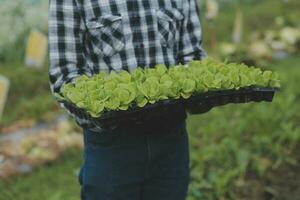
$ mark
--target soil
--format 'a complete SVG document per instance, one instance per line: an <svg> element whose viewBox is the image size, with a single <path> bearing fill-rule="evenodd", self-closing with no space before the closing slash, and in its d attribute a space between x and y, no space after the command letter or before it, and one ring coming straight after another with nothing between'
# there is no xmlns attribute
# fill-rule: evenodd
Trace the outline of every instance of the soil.
<svg viewBox="0 0 300 200"><path fill-rule="evenodd" d="M231 199L242 200L300 200L300 155L296 148L294 153L297 163L293 165L291 164L285 164L281 166L277 169L268 171L263 177L258 177L257 175L250 173L246 174L244 181L241 187L234 187L231 194L230 193Z"/></svg>

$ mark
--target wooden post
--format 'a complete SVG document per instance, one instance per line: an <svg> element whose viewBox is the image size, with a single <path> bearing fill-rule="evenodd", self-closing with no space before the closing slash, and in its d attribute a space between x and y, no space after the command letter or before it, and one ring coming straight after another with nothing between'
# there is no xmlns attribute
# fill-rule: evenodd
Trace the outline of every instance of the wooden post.
<svg viewBox="0 0 300 200"><path fill-rule="evenodd" d="M9 87L9 79L1 75L0 76L0 120L2 117L3 111L5 106L8 93Z"/></svg>
<svg viewBox="0 0 300 200"><path fill-rule="evenodd" d="M208 29L210 36L210 46L213 51L214 51L217 45L216 33L214 25L214 19L218 16L219 8L218 2L215 0L206 0L206 18L208 21L209 27L209 31Z"/></svg>
<svg viewBox="0 0 300 200"><path fill-rule="evenodd" d="M27 45L25 61L25 64L30 67L41 68L43 65L47 54L48 46L48 41L46 35L37 30L31 30L28 40Z"/></svg>

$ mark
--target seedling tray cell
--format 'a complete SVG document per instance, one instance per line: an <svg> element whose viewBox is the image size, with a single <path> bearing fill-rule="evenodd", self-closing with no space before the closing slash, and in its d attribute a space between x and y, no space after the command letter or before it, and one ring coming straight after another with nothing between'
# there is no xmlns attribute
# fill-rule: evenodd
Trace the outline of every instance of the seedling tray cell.
<svg viewBox="0 0 300 200"><path fill-rule="evenodd" d="M232 103L236 104L240 103L257 102L272 102L274 95L276 90L272 88L250 88L248 89L230 90L210 92L196 95L192 97L186 101L186 107L187 111L191 114L200 114L205 113L215 107L224 105Z"/></svg>
<svg viewBox="0 0 300 200"><path fill-rule="evenodd" d="M187 111L191 114L202 114L207 112L211 110L212 108L233 103L233 104L253 102L272 102L276 90L272 88L247 88L245 89L233 90L215 91L199 94L193 96L188 99L166 100L161 101L154 104L149 104L142 108L132 108L132 107L125 111L115 111L107 112L103 114L98 118L94 118L87 112L83 109L77 107L73 104L65 101L61 101L70 112L74 114L90 120L94 123L104 128L108 128L112 127L121 126L127 124L142 124L148 121L159 118L161 121L163 116L169 116L165 119L167 119L171 116L174 116L182 114L181 112Z"/></svg>
<svg viewBox="0 0 300 200"><path fill-rule="evenodd" d="M62 102L69 111L74 114L90 120L95 124L104 128L108 128L120 126L125 126L129 124L141 124L146 123L158 118L162 120L167 120L170 118L163 119L164 116L171 116L182 115L182 112L185 112L184 103L180 98L179 100L166 100L158 102L154 104L149 104L142 108L130 108L125 111L115 111L107 112L101 115L101 117L97 118L92 117L90 114L83 109L77 107L73 104L65 101Z"/></svg>

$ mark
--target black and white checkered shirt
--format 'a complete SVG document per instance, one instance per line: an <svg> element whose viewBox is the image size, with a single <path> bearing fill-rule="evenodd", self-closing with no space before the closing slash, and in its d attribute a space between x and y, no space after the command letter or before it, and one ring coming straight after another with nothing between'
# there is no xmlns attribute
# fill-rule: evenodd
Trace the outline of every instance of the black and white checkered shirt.
<svg viewBox="0 0 300 200"><path fill-rule="evenodd" d="M130 72L137 67L152 67L158 64L164 64L170 66L180 63L185 64L192 59L197 60L204 58L206 54L201 47L201 30L199 18L199 10L196 0L49 0L49 37L50 64L49 69L50 84L52 92L59 92L63 84L73 81L75 77L85 74L90 76L104 70L108 72L112 70L118 71L124 69ZM102 129L88 121L80 116L75 116L68 112L69 114L73 116L78 124L86 128L97 131ZM67 110L62 103L61 106Z"/></svg>

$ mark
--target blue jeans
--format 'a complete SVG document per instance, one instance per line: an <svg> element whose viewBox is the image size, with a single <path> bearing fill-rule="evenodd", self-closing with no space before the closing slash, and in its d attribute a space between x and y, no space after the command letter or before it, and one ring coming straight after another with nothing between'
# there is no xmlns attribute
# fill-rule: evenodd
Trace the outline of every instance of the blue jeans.
<svg viewBox="0 0 300 200"><path fill-rule="evenodd" d="M185 200L187 193L190 175L189 164L189 154L188 135L185 121L180 121L182 122L167 126L136 128L125 128L112 131L105 131L101 133L97 133L84 129L84 162L80 170L79 181L81 185L81 200Z"/></svg>

